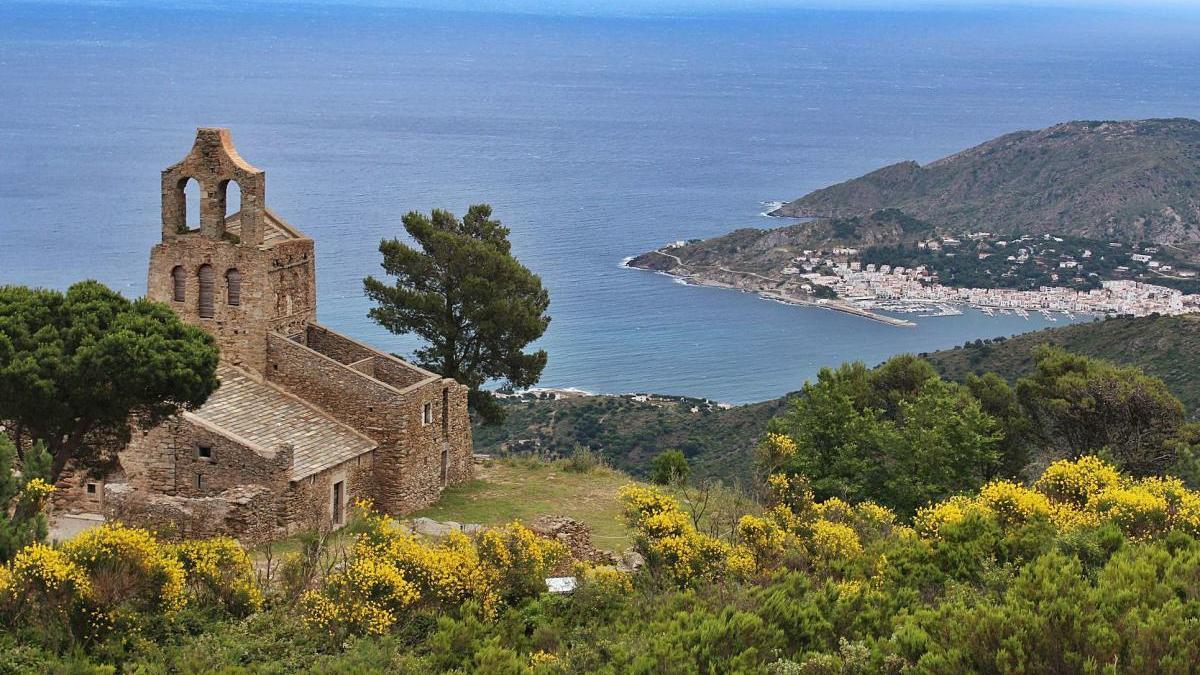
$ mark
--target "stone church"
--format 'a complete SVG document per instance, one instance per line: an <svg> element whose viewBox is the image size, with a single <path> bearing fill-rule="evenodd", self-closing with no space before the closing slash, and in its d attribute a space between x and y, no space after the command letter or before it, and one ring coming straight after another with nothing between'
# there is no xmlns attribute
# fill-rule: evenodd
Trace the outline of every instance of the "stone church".
<svg viewBox="0 0 1200 675"><path fill-rule="evenodd" d="M151 429L135 430L133 439L119 455L119 467L104 479L78 478L69 505L181 537L230 533L245 539L261 539L320 524L343 525L355 500L370 499L377 509L393 513L410 511L436 501L445 486L470 478L472 453L466 387L352 339L317 323L314 242L265 205L266 175L237 155L227 129L201 128L187 157L162 172L162 241L151 250L147 297L170 305L181 318L212 333L220 347L219 388L203 406ZM186 221L185 185L191 179L200 185L199 229L190 229ZM240 188L240 210L227 216L226 193L231 181Z"/></svg>

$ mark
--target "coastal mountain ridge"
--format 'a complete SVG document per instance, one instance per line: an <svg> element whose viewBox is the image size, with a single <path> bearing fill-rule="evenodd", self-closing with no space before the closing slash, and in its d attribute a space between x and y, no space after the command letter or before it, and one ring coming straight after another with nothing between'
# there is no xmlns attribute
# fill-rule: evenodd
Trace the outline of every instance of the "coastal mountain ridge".
<svg viewBox="0 0 1200 675"><path fill-rule="evenodd" d="M1120 121L1071 121L1039 130L1013 132L923 166L914 161L901 162L814 192L780 206L770 215L827 219L865 216L883 209L897 209L936 226L959 231L984 231L1002 234L1060 234L1133 243L1175 244L1200 241L1200 121L1184 118Z"/></svg>

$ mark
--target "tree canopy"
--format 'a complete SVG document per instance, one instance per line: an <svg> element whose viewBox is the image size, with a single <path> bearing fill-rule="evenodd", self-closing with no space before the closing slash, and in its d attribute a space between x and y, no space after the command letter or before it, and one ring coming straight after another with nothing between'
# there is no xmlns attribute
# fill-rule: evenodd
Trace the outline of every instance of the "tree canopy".
<svg viewBox="0 0 1200 675"><path fill-rule="evenodd" d="M1043 345L1036 350L1036 369L1034 374L1018 381L1017 394L1038 443L1054 458L1075 459L1088 453L1107 452L1125 470L1137 475L1149 475L1161 472L1175 463L1177 442L1186 422L1184 408L1161 380L1147 376L1139 369L1071 353L1060 348Z"/></svg>
<svg viewBox="0 0 1200 675"><path fill-rule="evenodd" d="M488 382L501 380L516 388L530 387L539 380L548 358L544 350L524 351L527 345L542 336L549 323L549 297L539 278L513 257L506 227L492 217L491 206L475 204L461 220L446 210L433 210L428 216L418 212L407 213L402 220L406 232L416 243L416 248L396 239L381 241L382 266L387 276L396 278L393 284L371 277L364 279L365 292L376 304L368 316L395 334L416 334L426 345L415 351L415 362L470 387L470 406L487 422L498 422L504 415L491 394L481 388Z"/></svg>
<svg viewBox="0 0 1200 675"><path fill-rule="evenodd" d="M48 477L54 483L68 462L74 459L86 464L103 451L95 439L110 439L118 446L128 439L131 421L148 427L182 410L198 408L217 387L218 350L212 337L200 328L183 323L168 306L143 299L131 301L96 281L81 281L64 292L18 286L0 286L0 421L15 441L21 455L28 439L43 442L52 459Z"/></svg>
<svg viewBox="0 0 1200 675"><path fill-rule="evenodd" d="M788 436L796 446L775 468L778 472L807 475L817 498L837 497L849 500L872 499L908 515L930 501L978 487L1004 464L999 445L1001 437L996 421L982 410L978 401L963 386L941 380L927 362L903 354L870 371L861 363L846 364L836 369L822 368L815 383L808 383L783 414L771 422L768 432Z"/></svg>

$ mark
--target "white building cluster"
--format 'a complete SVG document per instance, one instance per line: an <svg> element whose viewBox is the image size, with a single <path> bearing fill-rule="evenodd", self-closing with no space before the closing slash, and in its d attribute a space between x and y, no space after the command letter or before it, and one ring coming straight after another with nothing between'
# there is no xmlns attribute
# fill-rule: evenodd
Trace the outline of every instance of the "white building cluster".
<svg viewBox="0 0 1200 675"><path fill-rule="evenodd" d="M1099 314L1129 314L1140 316L1156 313L1173 315L1200 311L1200 294L1185 295L1177 289L1125 280L1104 281L1100 289L1078 291L1070 288L1043 286L1037 290L957 288L932 283L924 267L910 268L868 265L864 269L857 263L832 262L833 275L812 273L801 275L813 283L832 287L843 299L861 302L881 300L896 300L930 303L961 303L978 307L1034 311L1051 311Z"/></svg>

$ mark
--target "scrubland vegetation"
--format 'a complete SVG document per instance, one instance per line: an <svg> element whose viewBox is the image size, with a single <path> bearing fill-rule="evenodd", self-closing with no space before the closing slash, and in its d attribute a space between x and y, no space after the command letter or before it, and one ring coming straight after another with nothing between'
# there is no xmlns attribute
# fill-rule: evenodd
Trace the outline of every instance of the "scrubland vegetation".
<svg viewBox="0 0 1200 675"><path fill-rule="evenodd" d="M648 565L632 577L606 567L574 566L580 585L570 596L544 595L541 578L566 560L563 548L515 524L470 539L459 534L436 544L415 539L389 518L366 513L354 525L356 542L328 571L296 596L284 581L264 592L248 556L227 539L165 546L144 532L108 525L55 549L36 543L17 554L0 578L5 630L0 667L4 672L328 672L761 672L784 673L1136 672L1187 673L1200 658L1200 540L1200 494L1169 478L1133 479L1093 456L1055 462L1029 487L1005 480L923 507L910 521L871 501L815 500L805 478L774 473L764 515L742 517L732 537L713 536L696 527L682 503L655 486L631 485L620 491L623 514ZM793 452L783 437L768 437L773 453Z"/></svg>
<svg viewBox="0 0 1200 675"><path fill-rule="evenodd" d="M825 371L793 399L755 444L754 479L740 495L705 478L688 479L682 453L663 453L661 486L632 482L582 449L569 460L501 462L427 512L492 525L481 533L428 540L364 503L333 546L327 532L304 535L281 555L250 554L229 539L165 543L146 532L109 524L54 548L35 541L17 550L0 572L0 672L256 673L309 672L648 673L1191 673L1200 656L1200 495L1196 488L1197 429L1162 383L1136 370L1045 348L1030 375L1013 385L993 375L949 383L921 359L900 356L873 370L854 363ZM571 560L567 548L511 521L561 506L597 523L606 519L646 561L636 573ZM547 594L545 577L574 575L579 585L569 594ZM10 499L44 501L44 483L31 481Z"/></svg>

